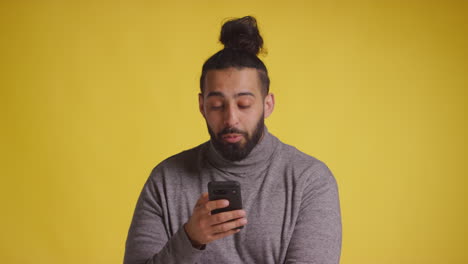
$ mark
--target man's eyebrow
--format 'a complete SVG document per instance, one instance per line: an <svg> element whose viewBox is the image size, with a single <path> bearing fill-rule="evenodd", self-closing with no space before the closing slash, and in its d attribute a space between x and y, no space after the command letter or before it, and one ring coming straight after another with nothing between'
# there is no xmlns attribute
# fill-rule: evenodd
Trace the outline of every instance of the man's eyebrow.
<svg viewBox="0 0 468 264"><path fill-rule="evenodd" d="M208 93L207 97L215 96L219 96L224 98L225 97L223 93L216 91L212 91Z"/></svg>
<svg viewBox="0 0 468 264"><path fill-rule="evenodd" d="M249 92L243 92L236 94L235 98L236 97L245 96L250 96L255 97L255 95L253 93Z"/></svg>
<svg viewBox="0 0 468 264"><path fill-rule="evenodd" d="M225 98L224 97L226 96L221 92L216 91L212 91L207 94L207 97L217 96ZM237 94L236 93L235 97L246 96L250 96L254 97L256 96L252 93L250 92L242 92Z"/></svg>

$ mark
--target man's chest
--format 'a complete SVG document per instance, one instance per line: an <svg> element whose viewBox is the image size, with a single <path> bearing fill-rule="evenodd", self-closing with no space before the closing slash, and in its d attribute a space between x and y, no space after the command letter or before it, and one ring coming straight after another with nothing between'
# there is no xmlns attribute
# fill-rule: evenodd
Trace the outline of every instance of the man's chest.
<svg viewBox="0 0 468 264"><path fill-rule="evenodd" d="M220 262L236 263L234 259L229 260L224 258L231 258L235 256L241 256L241 262L250 263L261 260L265 263L275 263L284 258L299 213L300 199L297 195L297 184L290 180L291 176L285 172L265 170L260 174L242 177L232 175L214 170L207 170L201 172L198 176L194 175L189 179L184 180L179 189L172 193L173 197L168 200L170 211L175 212L170 219L170 225L175 227L183 225L189 218L197 197L207 190L207 185L209 181L237 180L241 186L243 207L247 214L248 224L236 235L213 242L207 249L208 255L220 258ZM174 228L174 233L178 230Z"/></svg>

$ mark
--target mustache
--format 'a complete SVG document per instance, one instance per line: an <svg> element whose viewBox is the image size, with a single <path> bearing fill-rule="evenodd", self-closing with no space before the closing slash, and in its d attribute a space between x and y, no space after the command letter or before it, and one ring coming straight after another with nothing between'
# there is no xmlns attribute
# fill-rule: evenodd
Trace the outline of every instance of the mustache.
<svg viewBox="0 0 468 264"><path fill-rule="evenodd" d="M218 133L218 137L220 137L226 134L236 133L237 134L243 134L241 135L247 136L247 133L244 131L240 130L236 128L230 127L232 128L225 128L221 131Z"/></svg>

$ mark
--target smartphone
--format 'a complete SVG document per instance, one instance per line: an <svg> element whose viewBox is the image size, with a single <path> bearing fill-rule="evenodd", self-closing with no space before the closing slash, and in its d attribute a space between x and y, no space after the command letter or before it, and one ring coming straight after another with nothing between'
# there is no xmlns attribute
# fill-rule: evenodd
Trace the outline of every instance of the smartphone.
<svg viewBox="0 0 468 264"><path fill-rule="evenodd" d="M225 199L229 201L229 205L227 207L213 210L210 214L215 214L228 211L242 209L242 203L241 188L239 182L235 181L212 181L208 183L209 200L216 200Z"/></svg>

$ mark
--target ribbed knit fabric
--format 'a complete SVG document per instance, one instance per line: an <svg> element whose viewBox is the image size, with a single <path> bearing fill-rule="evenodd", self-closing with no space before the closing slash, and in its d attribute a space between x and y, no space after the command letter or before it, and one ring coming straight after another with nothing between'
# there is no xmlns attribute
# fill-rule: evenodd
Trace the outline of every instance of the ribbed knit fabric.
<svg viewBox="0 0 468 264"><path fill-rule="evenodd" d="M324 264L339 263L341 247L341 220L337 187L335 179L325 164L318 160L299 151L295 147L284 144L266 130L260 142L244 160L233 162L224 159L213 147L209 141L199 146L170 157L155 167L145 184L138 200L128 234L124 259L124 264L155 263L175 263L179 264L192 263L311 263ZM236 180L240 182L244 208L247 214L248 224L237 234L209 243L203 251L193 248L183 228L183 224L187 222L195 204L201 193L207 191L207 183L213 180Z"/></svg>

